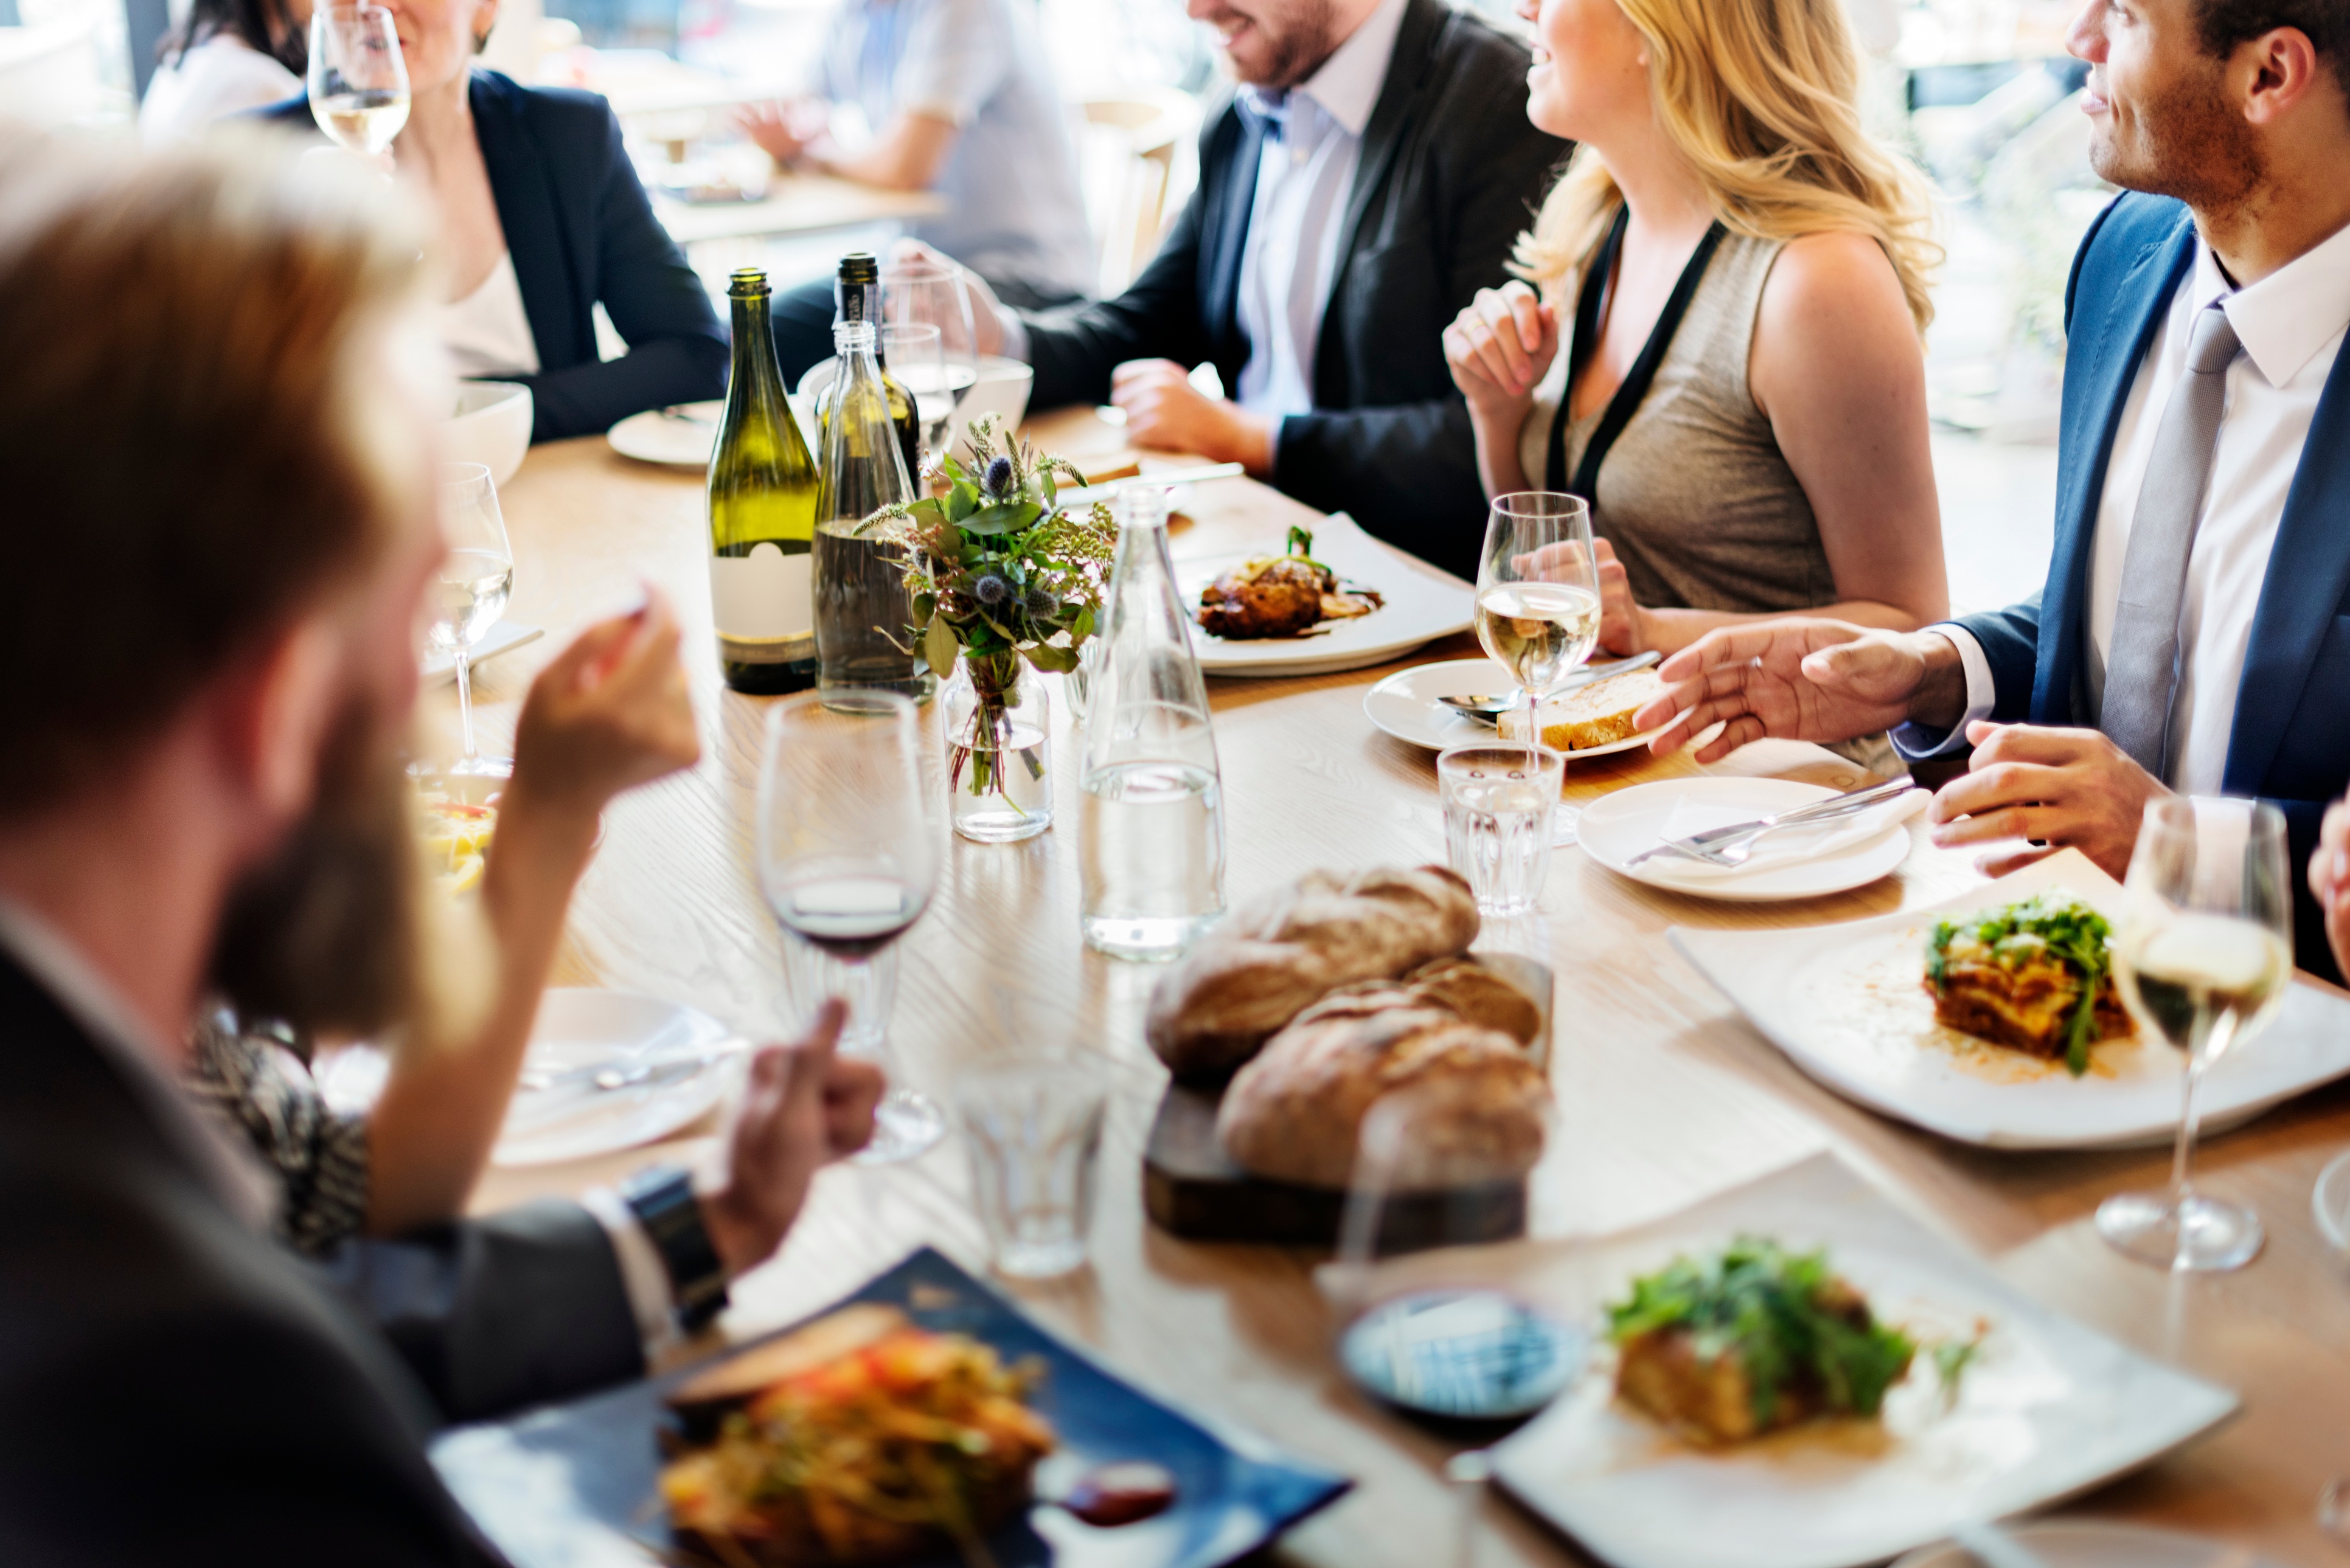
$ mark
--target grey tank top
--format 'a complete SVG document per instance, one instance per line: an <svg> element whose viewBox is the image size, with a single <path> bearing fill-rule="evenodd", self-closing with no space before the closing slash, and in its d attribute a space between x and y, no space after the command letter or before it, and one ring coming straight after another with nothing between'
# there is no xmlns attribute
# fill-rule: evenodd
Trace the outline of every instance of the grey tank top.
<svg viewBox="0 0 2350 1568"><path fill-rule="evenodd" d="M1650 389L1606 456L1597 475L1594 525L1625 563L1634 599L1644 606L1733 612L1783 612L1814 607L1836 601L1834 578L1808 498L1778 448L1772 427L1748 389L1748 360L1761 294L1784 243L1730 234L1722 238L1659 367ZM1521 462L1530 478L1544 473L1548 436L1572 356L1572 342L1563 342L1522 430ZM1606 410L1604 403L1565 431L1566 470L1572 474Z"/></svg>

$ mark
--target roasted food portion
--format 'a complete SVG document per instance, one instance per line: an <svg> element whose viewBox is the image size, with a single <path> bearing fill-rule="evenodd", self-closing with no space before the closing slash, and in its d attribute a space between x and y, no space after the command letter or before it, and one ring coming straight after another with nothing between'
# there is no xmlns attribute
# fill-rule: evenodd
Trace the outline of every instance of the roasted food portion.
<svg viewBox="0 0 2350 1568"><path fill-rule="evenodd" d="M722 1568L792 1568L886 1563L942 1550L958 1550L972 1563L987 1561L983 1538L1029 1505L1034 1467L1055 1447L1052 1428L1026 1404L1034 1374L1003 1365L993 1349L965 1335L925 1332L892 1308L855 1306L723 1364L681 1386L670 1399L687 1423L684 1447L662 1469L659 1485L673 1529L686 1551Z"/></svg>
<svg viewBox="0 0 2350 1568"><path fill-rule="evenodd" d="M1197 616L1200 625L1212 636L1237 640L1301 636L1326 620L1355 618L1380 607L1382 598L1377 591L1344 584L1329 567L1311 559L1312 535L1302 528L1291 528L1286 555L1254 557L1221 575L1203 590Z"/></svg>
<svg viewBox="0 0 2350 1568"><path fill-rule="evenodd" d="M2105 918L2072 894L2053 891L1964 919L1939 922L1929 940L1925 963L1925 984L1933 994L1938 1022L1966 1033L2044 1058L2061 1059L2076 1077L2087 1069L2091 1046L2106 1039L2129 1035L2135 1026L2115 993L2110 952L2111 929Z"/></svg>
<svg viewBox="0 0 2350 1568"><path fill-rule="evenodd" d="M1481 929L1474 900L1466 883L1449 869L1432 866L1409 869L1378 868L1344 877L1319 871L1239 909L1169 971L1154 988L1146 1019L1146 1039L1179 1078L1211 1081L1230 1073L1307 1006L1344 984L1399 978L1432 961L1464 954Z"/></svg>
<svg viewBox="0 0 2350 1568"><path fill-rule="evenodd" d="M1716 1256L1678 1259L1658 1272L1635 1280L1627 1299L1608 1305L1609 1336L1618 1350L1618 1397L1690 1441L1710 1446L1734 1444L1821 1416L1877 1417L1887 1391L1905 1376L1919 1346L1906 1334L1876 1321L1865 1298L1830 1269L1825 1251L1792 1254L1773 1241L1742 1236Z"/></svg>

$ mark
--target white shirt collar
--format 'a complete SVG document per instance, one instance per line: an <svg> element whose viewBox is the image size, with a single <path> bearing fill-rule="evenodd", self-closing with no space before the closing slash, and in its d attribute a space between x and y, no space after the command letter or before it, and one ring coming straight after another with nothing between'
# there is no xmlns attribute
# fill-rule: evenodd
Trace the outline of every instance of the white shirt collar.
<svg viewBox="0 0 2350 1568"><path fill-rule="evenodd" d="M265 1230L277 1204L277 1187L245 1141L197 1108L161 1066L172 1055L110 981L61 932L21 904L0 896L0 951L14 959L76 1022L156 1123L160 1132L207 1175L217 1195L251 1230Z"/></svg>
<svg viewBox="0 0 2350 1568"><path fill-rule="evenodd" d="M2249 358L2272 387L2282 388L2295 378L2321 349L2350 327L2350 225L2265 277L2233 292L2209 245L2199 239L2191 299L2198 309L2220 300Z"/></svg>
<svg viewBox="0 0 2350 1568"><path fill-rule="evenodd" d="M1298 88L1351 136L1360 138L1367 127L1387 78L1407 0L1385 0Z"/></svg>

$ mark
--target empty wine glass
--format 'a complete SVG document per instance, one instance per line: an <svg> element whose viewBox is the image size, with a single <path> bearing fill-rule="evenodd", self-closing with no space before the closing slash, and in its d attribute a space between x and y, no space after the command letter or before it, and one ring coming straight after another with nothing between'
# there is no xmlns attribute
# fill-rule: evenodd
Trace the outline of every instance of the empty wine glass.
<svg viewBox="0 0 2350 1568"><path fill-rule="evenodd" d="M976 380L978 366L972 296L969 280L959 266L947 263L909 260L891 263L882 272L884 322L890 325L931 325L940 329L943 389L956 406Z"/></svg>
<svg viewBox="0 0 2350 1568"><path fill-rule="evenodd" d="M931 819L914 703L902 694L847 687L828 694L807 693L778 704L769 715L757 795L756 862L762 892L785 931L785 970L796 1007L809 1014L827 998L840 998L849 1010L841 1038L842 1052L883 1064L894 1081L878 1109L873 1139L858 1158L868 1164L910 1159L936 1144L945 1128L944 1114L936 1101L899 1083L888 1047L888 1025L895 997L895 940L921 916L932 895L938 873L940 828Z"/></svg>
<svg viewBox="0 0 2350 1568"><path fill-rule="evenodd" d="M489 469L479 463L442 464L440 493L442 524L447 548L432 591L433 616L428 634L431 648L452 657L457 687L463 753L443 771L454 776L503 779L512 775L512 759L483 756L476 744L470 683L471 650L502 615L512 595L513 556Z"/></svg>
<svg viewBox="0 0 2350 1568"><path fill-rule="evenodd" d="M1540 743L1539 702L1557 691L1596 647L1602 618L1588 504L1579 497L1560 493L1523 492L1498 495L1492 504L1475 591L1474 623L1480 641L1491 657L1512 671L1525 715L1525 740L1530 751Z"/></svg>
<svg viewBox="0 0 2350 1568"><path fill-rule="evenodd" d="M377 5L322 5L312 13L307 61L307 94L314 119L325 133L345 149L372 157L387 151L410 117L411 88L390 11Z"/></svg>
<svg viewBox="0 0 2350 1568"><path fill-rule="evenodd" d="M2099 1206L2096 1229L2116 1248L2141 1261L2178 1271L2227 1271L2249 1262L2263 1244L2263 1229L2254 1210L2196 1193L2189 1181L2198 1129L2196 1091L2209 1066L2264 1028L2281 1006L2293 971L2293 892L2283 815L2272 805L2249 800L2168 797L2147 805L2126 882L2126 908L2113 953L2116 990L2138 1025L2186 1054L2180 1120L2168 1192L2118 1194Z"/></svg>
<svg viewBox="0 0 2350 1568"><path fill-rule="evenodd" d="M888 369L914 400L921 434L924 467L933 464L944 454L942 444L954 411L958 393L946 378L941 331L929 322L887 325L881 329L880 345Z"/></svg>

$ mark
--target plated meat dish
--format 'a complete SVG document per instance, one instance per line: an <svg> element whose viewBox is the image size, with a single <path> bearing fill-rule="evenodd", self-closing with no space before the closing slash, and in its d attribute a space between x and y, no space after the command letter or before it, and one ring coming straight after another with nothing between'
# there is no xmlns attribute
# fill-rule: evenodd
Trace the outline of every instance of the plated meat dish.
<svg viewBox="0 0 2350 1568"><path fill-rule="evenodd" d="M2110 954L2111 928L2104 917L2072 894L2054 891L1963 919L1939 922L1929 942L1924 981L1934 995L1937 1022L1960 1032L2047 1059L2061 1059L2074 1076L2086 1072L2092 1045L2135 1031L2115 992Z"/></svg>
<svg viewBox="0 0 2350 1568"><path fill-rule="evenodd" d="M1354 618L1369 614L1384 603L1378 591L1342 582L1330 567L1311 559L1312 534L1302 528L1291 528L1285 555L1253 557L1218 576L1203 592L1196 618L1209 634L1233 640L1303 636L1326 621Z"/></svg>
<svg viewBox="0 0 2350 1568"><path fill-rule="evenodd" d="M1029 1506L1035 1466L1056 1446L1053 1429L1026 1402L1036 1373L1004 1366L993 1349L966 1335L923 1331L893 1307L855 1305L725 1362L681 1386L669 1399L683 1428L659 1485L680 1544L719 1568L790 1568L889 1563L948 1548L975 1563L988 1561L983 1538Z"/></svg>

